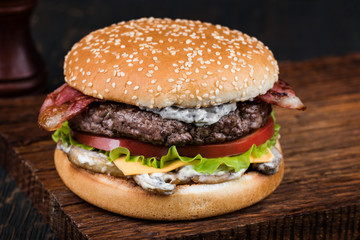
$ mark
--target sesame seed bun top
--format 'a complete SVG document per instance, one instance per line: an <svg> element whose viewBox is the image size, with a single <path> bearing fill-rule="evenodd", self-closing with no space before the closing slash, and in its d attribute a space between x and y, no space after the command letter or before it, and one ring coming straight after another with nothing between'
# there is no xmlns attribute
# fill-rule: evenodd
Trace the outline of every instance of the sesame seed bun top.
<svg viewBox="0 0 360 240"><path fill-rule="evenodd" d="M261 42L254 38L235 30L225 27L197 21L148 18L142 18L116 24L94 31L75 44L65 58L64 68L65 80L72 87L86 94L97 98L121 102L138 106L161 108L174 105L184 107L202 107L234 101L244 101L265 93L271 88L278 78L278 66L271 51Z"/></svg>

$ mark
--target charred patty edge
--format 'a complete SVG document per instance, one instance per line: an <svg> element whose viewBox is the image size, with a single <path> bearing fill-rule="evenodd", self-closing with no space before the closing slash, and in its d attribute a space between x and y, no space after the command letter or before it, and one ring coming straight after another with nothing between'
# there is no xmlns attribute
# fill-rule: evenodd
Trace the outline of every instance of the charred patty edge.
<svg viewBox="0 0 360 240"><path fill-rule="evenodd" d="M158 114L144 110L134 106L121 103L109 102L98 102L90 104L82 113L69 120L69 124L70 128L76 131L116 138L125 137L156 145L169 146L201 145L221 143L238 139L247 135L264 126L268 120L270 114L272 110L271 105L264 102L251 101L237 102L237 109L224 116L217 122L213 124L205 126L196 126L195 124L187 123L176 120L164 119Z"/></svg>

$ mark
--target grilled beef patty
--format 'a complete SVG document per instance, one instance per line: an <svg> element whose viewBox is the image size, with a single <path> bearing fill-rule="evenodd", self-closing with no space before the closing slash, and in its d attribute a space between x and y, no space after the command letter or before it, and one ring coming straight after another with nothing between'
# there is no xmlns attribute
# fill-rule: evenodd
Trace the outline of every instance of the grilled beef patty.
<svg viewBox="0 0 360 240"><path fill-rule="evenodd" d="M212 125L204 126L200 126L175 120L164 119L159 115L155 113L141 110L137 107L121 103L107 102L95 102L89 105L86 110L69 121L69 125L72 130L111 137L126 137L158 145L171 146L197 145L219 143L235 140L248 134L265 125L271 111L271 105L264 102L247 101L237 103L237 109L231 112Z"/></svg>

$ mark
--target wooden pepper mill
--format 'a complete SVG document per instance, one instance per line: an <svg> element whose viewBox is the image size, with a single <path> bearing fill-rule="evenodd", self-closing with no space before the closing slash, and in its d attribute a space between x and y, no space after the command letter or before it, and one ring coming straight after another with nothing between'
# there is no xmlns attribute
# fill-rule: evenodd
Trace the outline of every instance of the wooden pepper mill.
<svg viewBox="0 0 360 240"><path fill-rule="evenodd" d="M8 97L41 92L45 90L46 81L45 66L39 54L36 49L31 36L30 29L30 16L36 4L36 0L0 0L0 98L4 97Z"/></svg>

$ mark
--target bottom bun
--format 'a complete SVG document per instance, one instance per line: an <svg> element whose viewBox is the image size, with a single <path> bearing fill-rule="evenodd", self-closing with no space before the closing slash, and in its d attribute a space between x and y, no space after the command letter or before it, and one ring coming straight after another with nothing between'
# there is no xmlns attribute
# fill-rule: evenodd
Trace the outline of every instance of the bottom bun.
<svg viewBox="0 0 360 240"><path fill-rule="evenodd" d="M284 164L282 163L278 172L272 176L264 175L254 171L250 171L238 179L216 184L202 184L180 185L177 186L174 194L167 196L153 194L144 190L133 182L124 178L119 178L97 173L92 173L76 166L69 161L66 154L62 151L56 148L55 155L55 162L56 168L61 178L67 187L82 199L96 206L115 213L127 216L138 218L156 220L186 220L204 218L223 214L235 211L249 206L263 199L274 191L281 181L284 173Z"/></svg>

